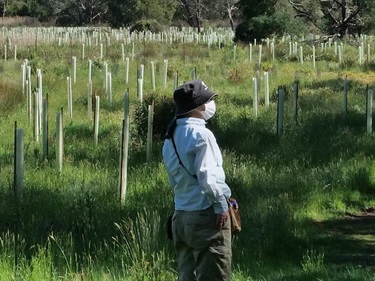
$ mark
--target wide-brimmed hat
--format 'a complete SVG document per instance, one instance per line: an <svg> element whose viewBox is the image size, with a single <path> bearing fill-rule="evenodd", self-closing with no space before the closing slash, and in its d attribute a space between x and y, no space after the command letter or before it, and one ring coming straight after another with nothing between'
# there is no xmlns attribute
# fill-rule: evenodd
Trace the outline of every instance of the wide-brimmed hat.
<svg viewBox="0 0 375 281"><path fill-rule="evenodd" d="M175 115L177 116L185 114L190 112L211 100L217 94L210 90L205 83L201 80L192 80L187 82L186 82L174 91L174 100L176 104L176 111Z"/></svg>

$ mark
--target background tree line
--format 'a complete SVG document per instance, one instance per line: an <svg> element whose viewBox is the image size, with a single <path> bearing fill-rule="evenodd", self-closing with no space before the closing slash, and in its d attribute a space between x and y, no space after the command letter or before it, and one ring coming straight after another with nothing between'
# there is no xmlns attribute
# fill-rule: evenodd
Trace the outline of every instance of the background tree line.
<svg viewBox="0 0 375 281"><path fill-rule="evenodd" d="M375 30L375 1L371 0L214 0L108 0L0 0L0 11L3 17L8 16L27 16L35 18L42 22L49 21L61 26L79 26L105 24L116 28L121 27L130 27L135 30L144 30L159 31L170 25L185 25L194 27L201 31L202 27L216 25L231 27L235 32L235 40L248 42L269 36L285 34L295 34L309 31L340 38L352 36L357 37L364 33L369 34Z"/></svg>

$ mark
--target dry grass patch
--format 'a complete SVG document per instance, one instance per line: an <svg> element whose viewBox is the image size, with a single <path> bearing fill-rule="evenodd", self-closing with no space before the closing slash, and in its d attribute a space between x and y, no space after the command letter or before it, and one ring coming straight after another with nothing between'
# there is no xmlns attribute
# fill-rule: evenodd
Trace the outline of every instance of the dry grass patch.
<svg viewBox="0 0 375 281"><path fill-rule="evenodd" d="M15 107L21 103L22 103L23 99L22 90L20 86L16 83L13 81L7 80L5 81L0 81L0 115L4 115L12 111Z"/></svg>
<svg viewBox="0 0 375 281"><path fill-rule="evenodd" d="M15 17L1 17L0 20L2 26L13 26L11 27L18 26L40 26L40 21L39 23L38 19L31 17L23 17L17 16Z"/></svg>

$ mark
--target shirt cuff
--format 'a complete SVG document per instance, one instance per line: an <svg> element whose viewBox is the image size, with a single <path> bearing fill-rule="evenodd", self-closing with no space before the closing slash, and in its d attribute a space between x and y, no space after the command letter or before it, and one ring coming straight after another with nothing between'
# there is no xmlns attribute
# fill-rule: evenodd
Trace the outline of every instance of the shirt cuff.
<svg viewBox="0 0 375 281"><path fill-rule="evenodd" d="M218 202L217 202L213 205L215 214L218 214L226 212L228 209L228 205L227 200L223 195Z"/></svg>

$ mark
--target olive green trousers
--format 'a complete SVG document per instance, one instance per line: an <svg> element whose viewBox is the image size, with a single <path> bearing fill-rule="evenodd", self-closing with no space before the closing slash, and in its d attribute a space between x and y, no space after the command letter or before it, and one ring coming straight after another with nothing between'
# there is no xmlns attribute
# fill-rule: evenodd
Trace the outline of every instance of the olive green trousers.
<svg viewBox="0 0 375 281"><path fill-rule="evenodd" d="M219 230L216 225L216 215L212 207L202 211L175 211L172 220L173 241L177 257L178 271L179 281L229 281L231 273L231 260L232 256L231 241L231 230L230 219L226 222L223 229Z"/></svg>

